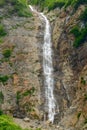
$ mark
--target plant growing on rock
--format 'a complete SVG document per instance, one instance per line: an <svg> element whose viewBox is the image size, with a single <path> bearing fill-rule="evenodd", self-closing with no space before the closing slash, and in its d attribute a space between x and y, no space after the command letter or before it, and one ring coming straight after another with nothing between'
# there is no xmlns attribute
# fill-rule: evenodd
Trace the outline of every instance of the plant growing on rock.
<svg viewBox="0 0 87 130"><path fill-rule="evenodd" d="M12 52L12 50L10 49L5 49L3 52L4 58L9 58L11 56Z"/></svg>
<svg viewBox="0 0 87 130"><path fill-rule="evenodd" d="M84 100L87 101L87 94L84 94Z"/></svg>
<svg viewBox="0 0 87 130"><path fill-rule="evenodd" d="M4 28L4 27L0 22L0 37L2 37L6 35L7 33Z"/></svg>
<svg viewBox="0 0 87 130"><path fill-rule="evenodd" d="M81 112L80 111L77 115L78 121L81 115Z"/></svg>
<svg viewBox="0 0 87 130"><path fill-rule="evenodd" d="M84 122L84 124L87 124L87 117Z"/></svg>
<svg viewBox="0 0 87 130"><path fill-rule="evenodd" d="M0 93L0 103L1 105L4 101L4 96L1 90Z"/></svg>
<svg viewBox="0 0 87 130"><path fill-rule="evenodd" d="M35 88L33 87L29 90L26 91L21 95L26 96L31 95L35 92Z"/></svg>
<svg viewBox="0 0 87 130"><path fill-rule="evenodd" d="M81 77L81 83L84 85L86 85L86 79L85 81L83 77Z"/></svg>
<svg viewBox="0 0 87 130"><path fill-rule="evenodd" d="M15 0L15 4L14 7L17 12L18 15L21 16L28 17L33 15L29 12L29 8L28 5L27 0Z"/></svg>
<svg viewBox="0 0 87 130"><path fill-rule="evenodd" d="M19 126L14 123L12 118L8 116L5 115L1 115L0 118L0 130L26 130L28 129L23 129Z"/></svg>
<svg viewBox="0 0 87 130"><path fill-rule="evenodd" d="M16 103L19 104L19 101L21 97L21 93L18 91L17 90L16 97Z"/></svg>
<svg viewBox="0 0 87 130"><path fill-rule="evenodd" d="M9 77L10 76L4 75L0 75L0 82L2 82L4 84L8 81Z"/></svg>
<svg viewBox="0 0 87 130"><path fill-rule="evenodd" d="M3 112L0 108L0 116L3 115Z"/></svg>
<svg viewBox="0 0 87 130"><path fill-rule="evenodd" d="M87 7L84 11L84 13L83 11L79 18L81 20L85 22L87 22Z"/></svg>
<svg viewBox="0 0 87 130"><path fill-rule="evenodd" d="M87 25L85 28L79 29L80 28L76 26L75 28L74 26L70 32L71 33L75 36L75 40L73 44L74 47L77 48L85 42L87 35Z"/></svg>

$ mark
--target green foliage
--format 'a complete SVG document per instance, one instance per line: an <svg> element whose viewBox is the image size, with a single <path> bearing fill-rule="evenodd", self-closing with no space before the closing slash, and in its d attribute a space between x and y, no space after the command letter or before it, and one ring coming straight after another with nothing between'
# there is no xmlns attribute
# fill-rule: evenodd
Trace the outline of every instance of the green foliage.
<svg viewBox="0 0 87 130"><path fill-rule="evenodd" d="M41 130L41 128L37 128L36 130Z"/></svg>
<svg viewBox="0 0 87 130"><path fill-rule="evenodd" d="M3 115L3 112L0 108L0 116Z"/></svg>
<svg viewBox="0 0 87 130"><path fill-rule="evenodd" d="M86 79L85 81L83 77L81 77L81 83L84 85L86 85Z"/></svg>
<svg viewBox="0 0 87 130"><path fill-rule="evenodd" d="M15 0L16 2L15 3L15 7L14 5L16 12L17 10L18 15L21 16L27 17L31 16L31 12L30 14L28 5L27 0Z"/></svg>
<svg viewBox="0 0 87 130"><path fill-rule="evenodd" d="M75 37L77 37L81 34L79 30L78 26L74 26L70 32L71 33L73 33Z"/></svg>
<svg viewBox="0 0 87 130"><path fill-rule="evenodd" d="M87 124L87 117L84 122L84 124Z"/></svg>
<svg viewBox="0 0 87 130"><path fill-rule="evenodd" d="M12 118L5 115L1 115L0 118L0 130L23 130L20 126L16 125L13 121Z"/></svg>
<svg viewBox="0 0 87 130"><path fill-rule="evenodd" d="M3 42L3 38L1 36L0 40L0 44L4 43Z"/></svg>
<svg viewBox="0 0 87 130"><path fill-rule="evenodd" d="M7 34L5 30L3 25L0 23L0 37L2 37L6 35Z"/></svg>
<svg viewBox="0 0 87 130"><path fill-rule="evenodd" d="M40 9L48 8L48 11L52 10L58 7L60 8L64 6L65 5L65 1L63 0L55 0L57 1L51 0L42 0L44 1L40 0L32 0L29 2L35 5L38 5L42 8Z"/></svg>
<svg viewBox="0 0 87 130"><path fill-rule="evenodd" d="M72 5L72 1L74 0L70 1L72 0L67 0L65 6L65 8L71 5Z"/></svg>
<svg viewBox="0 0 87 130"><path fill-rule="evenodd" d="M87 4L87 0L65 0L67 1L63 0L30 0L30 4L31 3L35 5L39 5L43 10L45 7L49 9L47 10L51 10L57 8L55 7L60 7L60 8L64 6L66 8L68 6L72 6L76 9L75 10L82 4Z"/></svg>
<svg viewBox="0 0 87 130"><path fill-rule="evenodd" d="M1 105L4 101L4 96L1 90L0 93L0 103Z"/></svg>
<svg viewBox="0 0 87 130"><path fill-rule="evenodd" d="M32 16L31 12L29 10L28 4L27 0L0 0L0 6L3 6L7 4L7 3L11 3L9 4L13 5L13 9L9 9L8 7L8 12L10 15L14 13L17 13L19 16L24 17L28 17Z"/></svg>
<svg viewBox="0 0 87 130"><path fill-rule="evenodd" d="M87 101L87 94L84 94L84 100Z"/></svg>
<svg viewBox="0 0 87 130"><path fill-rule="evenodd" d="M75 10L77 10L79 6L83 4L87 4L87 0L66 0L65 8L68 6L73 6Z"/></svg>
<svg viewBox="0 0 87 130"><path fill-rule="evenodd" d="M5 49L3 52L4 58L9 58L11 56L12 52L12 50L10 49Z"/></svg>
<svg viewBox="0 0 87 130"><path fill-rule="evenodd" d="M81 112L80 111L77 115L78 121L81 115Z"/></svg>
<svg viewBox="0 0 87 130"><path fill-rule="evenodd" d="M16 97L16 101L18 105L19 103L19 101L21 97L21 93L18 91L17 90Z"/></svg>
<svg viewBox="0 0 87 130"><path fill-rule="evenodd" d="M85 28L81 29L80 29L76 26L77 27L73 27L73 29L69 32L72 33L73 33L75 37L75 42L74 40L73 46L77 48L83 43L85 42L87 35L87 25Z"/></svg>
<svg viewBox="0 0 87 130"><path fill-rule="evenodd" d="M6 0L0 0L0 7L4 6L6 4L5 1Z"/></svg>
<svg viewBox="0 0 87 130"><path fill-rule="evenodd" d="M61 8L65 5L65 2L55 2L50 4L49 3L48 10L48 11L52 10L58 7Z"/></svg>
<svg viewBox="0 0 87 130"><path fill-rule="evenodd" d="M87 7L83 13L82 11L82 14L80 16L80 20L85 21L83 22L87 22Z"/></svg>
<svg viewBox="0 0 87 130"><path fill-rule="evenodd" d="M73 4L74 2L74 8L77 9L80 5L85 4L87 4L87 0L76 0L78 1L74 0Z"/></svg>
<svg viewBox="0 0 87 130"><path fill-rule="evenodd" d="M26 96L31 95L35 92L35 88L33 87L29 90L26 91L21 95Z"/></svg>
<svg viewBox="0 0 87 130"><path fill-rule="evenodd" d="M2 82L4 84L8 81L9 77L10 76L4 75L5 76L0 75L0 82Z"/></svg>

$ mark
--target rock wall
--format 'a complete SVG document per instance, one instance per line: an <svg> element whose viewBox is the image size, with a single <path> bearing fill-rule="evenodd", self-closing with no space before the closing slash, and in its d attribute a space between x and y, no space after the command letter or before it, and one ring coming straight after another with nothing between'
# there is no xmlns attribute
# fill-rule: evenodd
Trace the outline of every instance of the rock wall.
<svg viewBox="0 0 87 130"><path fill-rule="evenodd" d="M0 46L0 78L6 76L3 82L0 81L0 95L1 97L0 102L0 106L6 114L11 114L15 117L23 118L27 115L32 119L36 119L43 120L44 104L45 100L44 99L43 75L42 66L42 49L44 29L44 24L35 13L34 16L30 18L26 18L14 16L3 18L1 22L3 23L7 31L7 36L3 39L3 43ZM73 47L74 36L70 32L72 27L77 24L81 25L81 23L78 19L79 16L84 9L84 6L80 6L77 11L73 13L73 9L70 7L65 10L63 9L56 9L47 14L52 26L52 35L54 55L53 57L54 69L55 88L54 93L56 100L56 109L55 122L55 126L49 127L49 130L53 129L64 130L87 130L87 109L86 111L87 103L87 54L86 52L87 48L87 44L86 42L78 48ZM9 56L4 55L9 49L11 53Z"/></svg>
<svg viewBox="0 0 87 130"><path fill-rule="evenodd" d="M62 127L58 130L68 130L68 129L72 130L76 130L80 129L83 130L82 125L84 125L84 121L86 118L86 117L79 119L78 118L79 113L81 108L81 112L84 113L82 108L83 104L85 104L84 107L86 110L86 102L82 101L84 97L82 99L82 94L83 96L86 92L86 74L85 76L86 71L86 68L85 70L85 74L83 71L84 71L84 69L87 65L87 54L86 52L87 48L87 44L86 42L81 46L78 48L73 47L74 37L70 32L71 28L77 24L81 25L81 23L78 19L81 13L84 9L84 6L80 6L77 11L73 13L73 9L70 7L65 10L61 9L60 11L55 11L56 16L57 16L52 23L53 28L52 35L53 39L54 57L54 67L55 85L55 91L54 91L56 99L57 105L56 113L55 118L55 123L61 122L58 124ZM82 84L81 80L83 80L84 79L85 80L83 84L84 88L84 90L79 90L83 88L78 88L80 83L80 86L82 86ZM52 19L52 17L49 18ZM84 76L82 74L83 72Z"/></svg>
<svg viewBox="0 0 87 130"><path fill-rule="evenodd" d="M12 16L8 18L3 18L3 20L1 21L4 25L6 30L7 30L7 36L3 39L3 43L0 46L0 75L9 77L7 81L4 83L0 82L0 92L2 92L4 97L4 100L2 104L1 103L1 107L5 112L6 113L12 113L14 117L18 117L22 118L26 116L26 114L31 118L40 118L40 114L42 114L39 112L41 101L40 102L41 97L41 93L40 89L42 84L42 79L40 78L42 70L42 66L40 61L41 53L40 46L41 48L42 39L42 35L40 31L39 30L41 26L41 22L38 17L34 16L29 18L25 18L14 16ZM4 54L4 52L7 50L11 50L11 55L7 58Z"/></svg>

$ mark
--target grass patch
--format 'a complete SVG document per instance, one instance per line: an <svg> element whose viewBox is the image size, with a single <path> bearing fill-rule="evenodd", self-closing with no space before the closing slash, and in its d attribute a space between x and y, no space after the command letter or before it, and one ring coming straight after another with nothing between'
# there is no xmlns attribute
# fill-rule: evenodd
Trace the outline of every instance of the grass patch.
<svg viewBox="0 0 87 130"><path fill-rule="evenodd" d="M30 3L32 3L34 5L39 5L43 11L44 8L47 8L48 10L49 11L54 9L58 7L61 8L65 5L65 1L63 0L55 0L57 1L53 0L42 0L44 1L40 0L31 0Z"/></svg>
<svg viewBox="0 0 87 130"><path fill-rule="evenodd" d="M14 123L12 118L8 116L5 115L1 115L0 118L0 130L26 130L28 129L23 129L19 126Z"/></svg>
<svg viewBox="0 0 87 130"><path fill-rule="evenodd" d="M3 115L3 112L0 108L0 116Z"/></svg>
<svg viewBox="0 0 87 130"><path fill-rule="evenodd" d="M28 17L32 16L31 12L29 10L28 4L28 0L0 0L0 5L2 8L5 4L6 5L10 3L12 6L12 8L8 8L7 14L11 15L16 13L18 16L24 17Z"/></svg>
<svg viewBox="0 0 87 130"><path fill-rule="evenodd" d="M14 0L16 1L14 7L15 10L19 16L24 17L28 17L32 16L31 11L30 13L28 5L27 0Z"/></svg>

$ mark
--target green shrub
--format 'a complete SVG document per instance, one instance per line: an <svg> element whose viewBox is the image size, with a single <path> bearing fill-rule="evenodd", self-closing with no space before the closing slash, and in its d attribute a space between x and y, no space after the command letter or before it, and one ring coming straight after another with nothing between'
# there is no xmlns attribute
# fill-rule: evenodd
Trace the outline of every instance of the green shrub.
<svg viewBox="0 0 87 130"><path fill-rule="evenodd" d="M3 42L3 38L0 38L0 44L4 43Z"/></svg>
<svg viewBox="0 0 87 130"><path fill-rule="evenodd" d="M87 117L84 122L84 124L87 124Z"/></svg>
<svg viewBox="0 0 87 130"><path fill-rule="evenodd" d="M77 9L80 5L85 4L87 4L87 0L78 0L76 1L74 0L74 8Z"/></svg>
<svg viewBox="0 0 87 130"><path fill-rule="evenodd" d="M86 85L86 79L85 81L83 77L81 77L81 83L84 85Z"/></svg>
<svg viewBox="0 0 87 130"><path fill-rule="evenodd" d="M87 35L87 26L84 28L79 30L79 28L77 26L73 28L70 32L71 33L73 33L75 37L75 42L74 40L73 46L77 48L83 43L85 42Z"/></svg>
<svg viewBox="0 0 87 130"><path fill-rule="evenodd" d="M20 16L24 17L28 17L32 16L31 12L29 10L28 4L28 0L0 0L0 6L3 6L9 3L14 7L12 8L8 8L7 12L8 11L7 13L11 15L11 14L15 13L19 15Z"/></svg>
<svg viewBox="0 0 87 130"><path fill-rule="evenodd" d="M84 100L87 101L87 94L84 94Z"/></svg>
<svg viewBox="0 0 87 130"><path fill-rule="evenodd" d="M48 5L48 11L52 10L58 7L61 8L65 5L65 2L55 2L53 3Z"/></svg>
<svg viewBox="0 0 87 130"><path fill-rule="evenodd" d="M21 93L18 91L17 90L16 97L16 103L19 104L19 101L21 97Z"/></svg>
<svg viewBox="0 0 87 130"><path fill-rule="evenodd" d="M10 76L4 75L5 76L0 75L0 82L2 82L4 84L8 81L9 77Z"/></svg>
<svg viewBox="0 0 87 130"><path fill-rule="evenodd" d="M27 17L31 16L33 15L29 12L29 8L28 5L27 0L16 0L16 2L14 6L15 10L16 12L17 10L18 15L22 17L22 16Z"/></svg>
<svg viewBox="0 0 87 130"><path fill-rule="evenodd" d="M1 23L0 25L0 37L2 37L6 35L7 34L5 30L3 25Z"/></svg>
<svg viewBox="0 0 87 130"><path fill-rule="evenodd" d="M81 112L80 111L77 115L78 121L81 115Z"/></svg>
<svg viewBox="0 0 87 130"><path fill-rule="evenodd" d="M1 105L4 101L4 96L1 90L0 93L0 103Z"/></svg>
<svg viewBox="0 0 87 130"><path fill-rule="evenodd" d="M87 7L84 12L81 14L79 18L81 18L79 19L85 22L87 22Z"/></svg>
<svg viewBox="0 0 87 130"><path fill-rule="evenodd" d="M0 108L0 116L3 115L3 112Z"/></svg>
<svg viewBox="0 0 87 130"><path fill-rule="evenodd" d="M75 37L77 37L81 34L79 30L78 26L74 26L70 32L71 33L73 33Z"/></svg>
<svg viewBox="0 0 87 130"><path fill-rule="evenodd" d="M66 0L65 8L71 5L73 3L71 2L73 1L69 0L67 2Z"/></svg>
<svg viewBox="0 0 87 130"><path fill-rule="evenodd" d="M52 10L58 7L61 8L65 5L65 1L63 0L55 0L57 1L53 0L42 0L44 1L40 0L32 0L29 2L35 5L38 5L42 8L40 9L48 8L48 11Z"/></svg>
<svg viewBox="0 0 87 130"><path fill-rule="evenodd" d="M31 95L35 92L35 88L33 87L29 90L26 91L21 95L26 96Z"/></svg>
<svg viewBox="0 0 87 130"><path fill-rule="evenodd" d="M14 123L12 118L5 115L1 115L0 118L0 130L24 130L22 128Z"/></svg>
<svg viewBox="0 0 87 130"><path fill-rule="evenodd" d="M3 52L4 58L9 58L11 56L12 52L12 50L10 49L5 49Z"/></svg>

